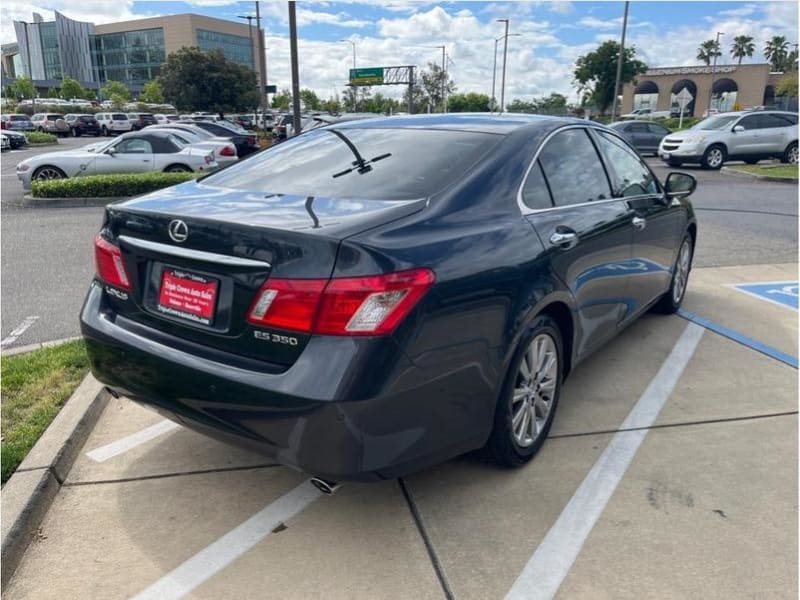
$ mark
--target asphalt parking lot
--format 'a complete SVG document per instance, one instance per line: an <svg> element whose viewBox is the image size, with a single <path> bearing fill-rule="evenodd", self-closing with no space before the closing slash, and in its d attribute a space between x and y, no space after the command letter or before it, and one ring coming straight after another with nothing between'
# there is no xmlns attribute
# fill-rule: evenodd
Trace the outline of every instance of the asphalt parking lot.
<svg viewBox="0 0 800 600"><path fill-rule="evenodd" d="M573 372L565 385L551 436L536 459L523 469L502 471L474 452L395 482L343 485L334 496L322 496L301 474L164 421L157 415L123 399L111 401L95 427L4 594L9 599L74 598L472 598L797 598L797 350L798 346L796 186L738 181L697 170L700 235L695 262L681 316L645 316ZM62 209L41 217L55 229L55 218L91 222L89 244L100 214ZM18 211L16 223L37 219L42 212ZM3 229L4 285L8 281L6 233ZM654 160L659 176L667 172Z"/></svg>

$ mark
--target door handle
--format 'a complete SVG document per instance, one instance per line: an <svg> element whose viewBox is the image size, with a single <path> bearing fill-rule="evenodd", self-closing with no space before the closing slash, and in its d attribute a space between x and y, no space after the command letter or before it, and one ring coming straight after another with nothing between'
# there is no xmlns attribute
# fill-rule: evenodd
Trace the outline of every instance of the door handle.
<svg viewBox="0 0 800 600"><path fill-rule="evenodd" d="M556 231L550 236L549 240L551 244L568 249L574 247L579 241L577 233L573 231Z"/></svg>
<svg viewBox="0 0 800 600"><path fill-rule="evenodd" d="M637 216L632 219L632 223L635 229L639 230L643 230L646 226L647 222L645 218L639 217Z"/></svg>

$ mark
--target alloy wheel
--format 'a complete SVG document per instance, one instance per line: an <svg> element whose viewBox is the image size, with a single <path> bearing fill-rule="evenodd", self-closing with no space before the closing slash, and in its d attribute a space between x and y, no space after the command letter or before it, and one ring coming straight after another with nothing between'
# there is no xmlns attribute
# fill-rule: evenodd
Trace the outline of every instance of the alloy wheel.
<svg viewBox="0 0 800 600"><path fill-rule="evenodd" d="M35 179L41 181L59 179L63 178L62 174L57 169L46 167L37 172Z"/></svg>
<svg viewBox="0 0 800 600"><path fill-rule="evenodd" d="M723 156L722 151L718 148L713 148L708 152L707 162L710 167L716 168L722 164L723 160Z"/></svg>
<svg viewBox="0 0 800 600"><path fill-rule="evenodd" d="M673 301L676 305L680 303L684 293L688 279L690 266L691 254L689 239L685 239L681 246L675 268L673 286Z"/></svg>
<svg viewBox="0 0 800 600"><path fill-rule="evenodd" d="M798 164L798 147L796 144L789 150L788 157L788 163L794 165Z"/></svg>
<svg viewBox="0 0 800 600"><path fill-rule="evenodd" d="M553 338L545 333L541 333L532 340L523 357L518 372L511 402L512 432L515 442L521 447L529 447L536 441L547 423L554 399L559 369L557 349Z"/></svg>

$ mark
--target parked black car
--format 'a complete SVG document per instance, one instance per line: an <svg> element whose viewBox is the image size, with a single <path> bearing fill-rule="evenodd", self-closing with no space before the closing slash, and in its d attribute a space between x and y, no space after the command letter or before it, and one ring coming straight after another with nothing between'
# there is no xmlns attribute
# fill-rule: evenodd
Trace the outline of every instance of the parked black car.
<svg viewBox="0 0 800 600"><path fill-rule="evenodd" d="M71 133L75 138L83 135L91 135L98 137L101 132L99 124L93 115L66 114L65 118L70 128Z"/></svg>
<svg viewBox="0 0 800 600"><path fill-rule="evenodd" d="M128 117L131 123L133 130L136 131L140 130L147 126L157 124L157 121L154 115L150 113L127 113Z"/></svg>
<svg viewBox="0 0 800 600"><path fill-rule="evenodd" d="M255 128L255 124L252 115L246 114L241 115L237 115L232 118L232 122L237 125L247 130L251 130Z"/></svg>
<svg viewBox="0 0 800 600"><path fill-rule="evenodd" d="M658 155L659 146L663 138L672 132L664 126L654 122L648 121L620 121L610 125L610 127L619 133L631 143L640 153Z"/></svg>
<svg viewBox="0 0 800 600"><path fill-rule="evenodd" d="M6 136L9 141L10 147L12 149L17 149L24 146L28 143L27 137L19 131L11 129L3 129L2 134Z"/></svg>
<svg viewBox="0 0 800 600"><path fill-rule="evenodd" d="M563 380L580 361L649 309L672 313L682 304L698 229L688 196L696 185L692 176L673 172L664 185L615 131L584 120L529 116L460 114L360 120L311 131L210 176L107 207L104 223L95 241L97 273L81 312L81 325L94 375L114 392L136 400L193 429L264 452L277 461L329 480L393 478L485 445L502 465L521 465L542 446L553 420Z"/></svg>
<svg viewBox="0 0 800 600"><path fill-rule="evenodd" d="M230 126L220 122L215 122L204 120L183 120L178 122L195 125L202 128L216 136L229 139L236 147L238 157L242 158L260 149L256 135L242 130L237 130Z"/></svg>

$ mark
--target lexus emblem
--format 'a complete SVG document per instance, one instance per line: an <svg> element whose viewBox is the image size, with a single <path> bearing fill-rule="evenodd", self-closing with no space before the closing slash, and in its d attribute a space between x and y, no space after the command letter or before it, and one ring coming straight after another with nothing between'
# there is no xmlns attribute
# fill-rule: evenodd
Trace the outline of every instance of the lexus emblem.
<svg viewBox="0 0 800 600"><path fill-rule="evenodd" d="M170 238L177 243L182 243L188 238L189 232L188 227L184 221L177 219L170 221L168 228L168 233Z"/></svg>

